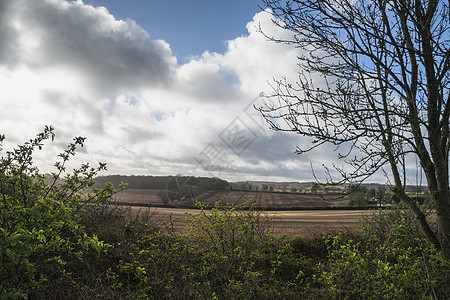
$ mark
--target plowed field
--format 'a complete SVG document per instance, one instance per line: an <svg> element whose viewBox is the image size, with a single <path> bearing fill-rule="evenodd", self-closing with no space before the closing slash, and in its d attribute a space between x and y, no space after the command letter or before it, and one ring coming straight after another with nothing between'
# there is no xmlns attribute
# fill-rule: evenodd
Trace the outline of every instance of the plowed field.
<svg viewBox="0 0 450 300"><path fill-rule="evenodd" d="M263 225L264 226L272 229L273 233L278 236L285 235L289 237L295 236L310 237L326 233L331 233L339 231L348 232L355 232L361 229L360 223L364 216L370 216L371 212L363 210L304 210L302 211L267 211L261 212ZM169 216L171 213L174 220L173 226L177 232L185 232L191 215L197 215L200 211L196 209L168 208L154 208L132 207L132 211L136 213L140 212L151 214L150 218L154 225L164 228L164 223L169 224Z"/></svg>
<svg viewBox="0 0 450 300"><path fill-rule="evenodd" d="M262 213L267 221L265 225L271 227L275 234L291 236L308 236L337 231L355 231L360 228L359 224L363 216L369 212L360 210L342 210L322 209L336 207L342 199L337 200L335 195L315 195L309 194L254 192L235 191L210 191L197 196L195 200L203 202L211 206L220 199L224 203L240 204L244 203L253 204L257 207L267 207L271 210ZM171 213L175 219L174 226L177 231L184 232L189 223L188 216L198 214L199 210L184 208L149 208L134 206L130 208L134 213L146 212L151 214L151 219L155 225L164 227L163 223L167 224ZM132 189L117 195L116 200L125 203L162 205L161 194L165 190L144 190ZM194 201L190 199L181 201L178 205L194 205ZM321 206L322 210L295 210L295 208L312 208Z"/></svg>
<svg viewBox="0 0 450 300"><path fill-rule="evenodd" d="M267 207L276 209L297 208L332 207L337 207L343 199L336 199L339 197L335 195L301 194L295 193L261 192L238 191L208 191L199 195L194 199L185 199L180 201L177 205L184 206L195 206L195 201L199 201L213 207L215 202L222 200L223 203L228 203L237 205L246 203L258 207ZM162 190L130 189L120 194L116 198L117 201L122 202L140 204L154 204L159 205L163 204L160 195L166 192Z"/></svg>
<svg viewBox="0 0 450 300"><path fill-rule="evenodd" d="M267 192L230 191L208 191L198 196L196 200L213 206L215 202L223 198L222 202L236 204L248 203L250 205L254 204L257 207L285 208L306 207L304 208L321 207L333 207L338 206L342 199L337 200L337 195L323 195L307 194Z"/></svg>

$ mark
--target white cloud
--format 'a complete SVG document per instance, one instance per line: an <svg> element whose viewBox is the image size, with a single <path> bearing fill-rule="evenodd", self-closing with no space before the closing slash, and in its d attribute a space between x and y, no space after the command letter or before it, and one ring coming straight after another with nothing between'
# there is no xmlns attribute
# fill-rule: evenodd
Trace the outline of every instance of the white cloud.
<svg viewBox="0 0 450 300"><path fill-rule="evenodd" d="M260 25L270 35L286 35L273 26L269 14L263 12L256 14L247 26L248 34L230 41L224 54L206 52L179 66L167 43L161 40L155 40L132 20L117 20L104 8L85 5L81 1L45 0L39 1L9 0L0 2L0 84L3 88L0 100L4 108L0 112L0 129L8 136L9 146L22 142L31 137L46 124L55 125L57 132L57 142L51 145L48 152L39 154L37 160L43 171L50 171L52 163L64 144L77 135L88 136L86 147L72 163L107 161L110 173L133 174L186 174L222 176L234 180L258 179L268 175L272 178L304 180L311 180L309 162L293 154L296 145L301 142L298 136L271 132L243 111L261 91L269 90L268 82L274 77L287 76L295 81L298 49L284 45L269 43L257 29ZM254 134L255 140L238 155L219 136L236 117L242 121L248 133ZM225 170L206 170L194 160L211 144L227 157Z"/></svg>

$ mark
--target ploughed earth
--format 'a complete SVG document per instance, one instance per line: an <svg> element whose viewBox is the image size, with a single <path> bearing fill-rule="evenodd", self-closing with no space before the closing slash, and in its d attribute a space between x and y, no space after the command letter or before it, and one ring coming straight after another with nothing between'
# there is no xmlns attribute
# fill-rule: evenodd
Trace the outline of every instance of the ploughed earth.
<svg viewBox="0 0 450 300"><path fill-rule="evenodd" d="M320 234L341 231L356 231L360 229L360 223L363 218L371 215L372 211L362 210L349 210L335 209L343 199L338 199L336 195L324 195L284 193L233 191L209 191L197 196L195 200L212 206L219 200L223 203L253 205L257 208L264 207L269 209L260 212L263 225L271 228L275 235L279 235L312 237ZM172 216L173 226L176 231L185 232L190 216L200 213L196 208L181 208L153 207L164 204L163 197L166 191L160 190L131 189L117 195L116 202L133 204L130 208L133 213L143 213L151 215L150 220L154 225L165 227L164 223L169 224L170 215ZM194 206L194 199L179 199L177 205Z"/></svg>
<svg viewBox="0 0 450 300"><path fill-rule="evenodd" d="M316 208L337 207L344 199L338 195L334 194L310 194L273 192L225 190L217 191L207 191L193 197L177 197L177 192L162 190L140 189L130 189L121 193L116 196L116 201L121 202L137 204L145 204L164 205L164 198L172 197L178 206L190 206L194 207L196 201L203 203L209 206L213 206L218 201L235 205L244 204L248 206L253 205L256 207L264 207L285 209L300 208Z"/></svg>

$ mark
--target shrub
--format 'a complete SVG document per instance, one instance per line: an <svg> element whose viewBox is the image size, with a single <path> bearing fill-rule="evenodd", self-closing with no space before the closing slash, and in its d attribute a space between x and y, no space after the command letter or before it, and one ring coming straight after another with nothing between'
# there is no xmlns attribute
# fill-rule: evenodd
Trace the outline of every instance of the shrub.
<svg viewBox="0 0 450 300"><path fill-rule="evenodd" d="M83 262L87 256L99 256L108 247L93 234L88 235L80 222L90 206L103 203L115 192L110 185L102 189L96 189L91 192L87 191L93 184L93 178L98 172L105 169L105 164L101 164L95 169L86 164L75 170L70 174L66 174L66 163L75 153L76 147L83 146L84 138L77 137L60 156L61 160L55 164L57 171L50 176L42 176L33 164L32 155L36 149L41 149L45 140L54 138L54 128L46 126L43 132L17 148L7 152L0 161L0 292L3 298L25 298L34 291L42 290L47 282L64 274L68 265ZM0 143L5 139L2 135Z"/></svg>
<svg viewBox="0 0 450 300"><path fill-rule="evenodd" d="M302 256L297 256L290 245L284 243L282 238L275 237L270 230L270 220L259 212L251 208L245 210L245 204L237 206L228 204L223 204L219 201L209 210L201 203L197 204L200 210L199 214L190 215L190 224L188 228L188 239L197 246L202 258L193 276L197 282L208 282L209 293L229 299L271 299L282 296L286 297L296 295L302 286L296 284L299 272L304 265L308 265L307 259Z"/></svg>
<svg viewBox="0 0 450 300"><path fill-rule="evenodd" d="M449 296L450 268L450 262L443 259L441 255L428 241L421 237L415 226L408 223L411 217L409 212L401 210L377 212L372 218L364 223L363 235L355 240L351 239L346 239L338 235L325 237L325 241L329 253L326 261L318 265L318 273L316 277L316 282L323 286L325 294L331 297L349 299L357 298L370 299L444 299Z"/></svg>
<svg viewBox="0 0 450 300"><path fill-rule="evenodd" d="M66 163L79 146L83 146L84 138L76 138L60 156L62 161L55 164L57 171L50 176L41 176L33 165L32 153L42 147L44 141L54 137L53 128L47 127L36 138L5 154L0 161L0 299L20 298L49 299L247 299L448 299L450 295L450 264L421 235L409 211L397 210L376 212L362 223L363 231L358 234L334 234L308 240L297 237L289 241L273 235L270 229L270 220L252 207L228 205L217 202L212 209L198 203L199 213L188 215L190 222L186 234L177 233L173 228L173 218L164 232L154 225L151 211L137 215L127 208L111 205L110 199L116 191L110 183L101 189L93 189L93 180L98 172L105 169L104 163L95 168L84 165L66 175Z"/></svg>
<svg viewBox="0 0 450 300"><path fill-rule="evenodd" d="M246 211L242 206L224 205L218 202L210 211L203 205L199 204L199 214L190 215L190 223L187 234L183 235L169 230L169 234L158 231L153 231L135 238L122 241L120 246L122 250L114 260L120 262L107 270L107 282L123 297L137 298L170 299L270 299L279 297L296 299L305 286L305 278L313 272L313 264L309 259L297 254L293 248L271 234L264 217L252 209ZM108 256L113 255L120 249L110 249Z"/></svg>

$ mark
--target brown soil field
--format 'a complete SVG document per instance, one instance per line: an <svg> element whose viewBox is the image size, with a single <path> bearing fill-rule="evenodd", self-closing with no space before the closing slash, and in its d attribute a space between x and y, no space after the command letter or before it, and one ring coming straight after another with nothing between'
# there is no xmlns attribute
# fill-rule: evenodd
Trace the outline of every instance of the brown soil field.
<svg viewBox="0 0 450 300"><path fill-rule="evenodd" d="M362 217L370 212L362 210L328 210L323 208L337 207L343 199L336 199L337 195L323 195L288 193L253 192L232 190L230 191L208 191L198 196L194 199L213 207L214 203L220 200L224 203L228 203L237 205L247 203L256 207L270 207L270 211L261 212L266 226L270 227L276 235L299 236L311 236L339 231L355 231L359 229ZM189 217L199 213L198 209L180 208L146 207L131 206L133 214L140 212L150 215L149 221L155 225L164 228L169 221L169 214L173 215L175 231L185 232ZM130 189L117 195L115 200L122 203L153 205L157 206L164 204L160 197L164 190ZM181 201L178 205L194 206L194 200L190 199ZM321 210L287 210L296 207L310 208L321 207Z"/></svg>
<svg viewBox="0 0 450 300"><path fill-rule="evenodd" d="M337 195L302 194L296 193L256 192L229 190L231 191L208 191L199 195L194 199L186 199L179 202L179 206L195 206L195 200L206 204L213 207L215 202L220 201L226 203L238 205L246 203L258 207L283 208L285 209L290 208L337 207L344 199L338 199ZM164 204L159 195L166 192L163 190L130 189L121 193L116 196L116 201L121 202L139 204L151 204L159 205Z"/></svg>
<svg viewBox="0 0 450 300"><path fill-rule="evenodd" d="M334 207L338 206L342 199L337 199L338 196L334 195L301 194L293 193L282 193L260 192L236 191L208 191L198 196L196 200L213 206L215 202L223 198L223 202L233 204L239 204L246 203L260 207L286 208L297 207Z"/></svg>
<svg viewBox="0 0 450 300"><path fill-rule="evenodd" d="M272 229L273 233L278 236L285 235L288 237L298 236L305 237L313 237L324 233L347 232L356 232L361 228L360 223L364 216L370 216L371 212L364 210L306 210L302 211L265 211L260 213L265 226ZM134 214L140 213L144 213L150 216L149 220L152 225L158 226L164 229L165 225L169 223L169 215L172 214L174 228L176 232L182 233L186 231L186 227L189 223L189 219L191 215L197 215L200 211L196 209L168 208L146 208L133 206L131 209Z"/></svg>
<svg viewBox="0 0 450 300"><path fill-rule="evenodd" d="M160 205L164 204L159 195L161 193L165 193L165 190L138 189L129 189L125 191L118 194L114 197L117 202L121 202L137 204L155 204Z"/></svg>

